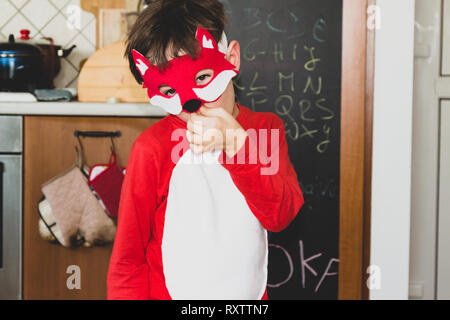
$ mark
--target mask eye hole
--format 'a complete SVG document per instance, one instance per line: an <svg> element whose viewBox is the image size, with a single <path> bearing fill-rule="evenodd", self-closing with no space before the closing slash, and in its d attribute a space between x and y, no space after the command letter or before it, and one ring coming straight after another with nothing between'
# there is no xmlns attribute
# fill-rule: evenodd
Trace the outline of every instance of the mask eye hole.
<svg viewBox="0 0 450 320"><path fill-rule="evenodd" d="M211 69L205 69L200 71L199 71L196 76L196 84L199 85L199 86L208 84L212 78L214 74L214 71Z"/></svg>
<svg viewBox="0 0 450 320"><path fill-rule="evenodd" d="M161 93L165 95L170 97L175 95L176 91L176 90L168 86L160 86L159 90L160 90Z"/></svg>

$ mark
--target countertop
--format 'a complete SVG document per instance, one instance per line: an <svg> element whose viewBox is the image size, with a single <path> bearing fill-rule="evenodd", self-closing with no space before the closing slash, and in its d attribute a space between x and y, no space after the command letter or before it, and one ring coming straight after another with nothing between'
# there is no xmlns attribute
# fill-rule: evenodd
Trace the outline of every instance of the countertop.
<svg viewBox="0 0 450 320"><path fill-rule="evenodd" d="M39 115L46 116L50 115L61 116L94 116L117 117L164 117L168 114L164 110L148 103L96 103L74 102L0 102L0 115Z"/></svg>

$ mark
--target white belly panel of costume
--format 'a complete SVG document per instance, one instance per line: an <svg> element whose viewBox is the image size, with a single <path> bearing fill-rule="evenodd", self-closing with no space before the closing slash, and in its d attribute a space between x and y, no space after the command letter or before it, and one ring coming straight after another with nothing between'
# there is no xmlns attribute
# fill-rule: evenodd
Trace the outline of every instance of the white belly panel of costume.
<svg viewBox="0 0 450 320"><path fill-rule="evenodd" d="M243 195L235 185L228 171L218 161L219 151L197 155L188 149L173 170L169 186L162 242L162 258L167 290L173 299L261 299L265 291L267 280L268 246L267 232L251 211Z"/></svg>

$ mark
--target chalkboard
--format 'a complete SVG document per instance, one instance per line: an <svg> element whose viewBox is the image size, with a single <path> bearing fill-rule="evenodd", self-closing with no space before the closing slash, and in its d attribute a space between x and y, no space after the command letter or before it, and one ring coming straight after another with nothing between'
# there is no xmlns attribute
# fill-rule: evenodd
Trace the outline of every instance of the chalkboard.
<svg viewBox="0 0 450 320"><path fill-rule="evenodd" d="M278 233L270 233L268 291L269 299L337 299L338 295L340 144L342 21L342 0L244 0L220 0L225 6L229 22L226 31L229 41L238 40L241 47L241 73L234 80L236 95L239 103L255 111L274 112L284 120L290 158L296 171L305 202L297 217L286 230Z"/></svg>

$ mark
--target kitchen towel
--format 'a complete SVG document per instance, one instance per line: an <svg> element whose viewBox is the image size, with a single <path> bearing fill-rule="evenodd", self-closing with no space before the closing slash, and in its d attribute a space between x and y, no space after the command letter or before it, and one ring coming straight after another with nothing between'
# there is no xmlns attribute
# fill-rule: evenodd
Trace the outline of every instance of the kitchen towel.
<svg viewBox="0 0 450 320"><path fill-rule="evenodd" d="M107 210L107 214L113 218L117 218L122 184L123 182L124 176L123 172L124 168L120 168L117 164L117 158L116 153L112 152L109 163L105 165L96 165L91 168L89 175L89 182L103 203Z"/></svg>
<svg viewBox="0 0 450 320"><path fill-rule="evenodd" d="M36 96L38 101L49 101L47 102L56 101L67 101L67 102L71 101L73 97L71 92L67 90L61 89L36 89L35 88L34 93Z"/></svg>

